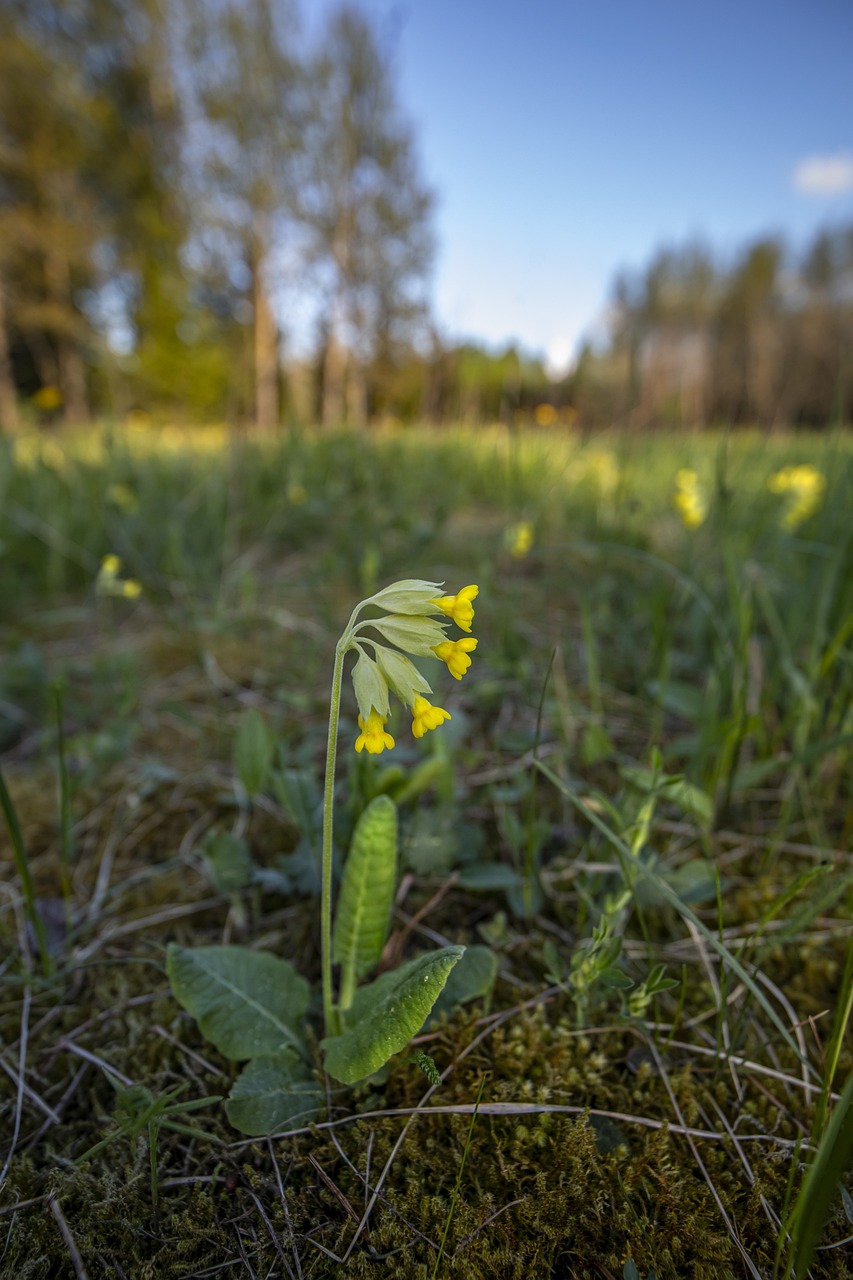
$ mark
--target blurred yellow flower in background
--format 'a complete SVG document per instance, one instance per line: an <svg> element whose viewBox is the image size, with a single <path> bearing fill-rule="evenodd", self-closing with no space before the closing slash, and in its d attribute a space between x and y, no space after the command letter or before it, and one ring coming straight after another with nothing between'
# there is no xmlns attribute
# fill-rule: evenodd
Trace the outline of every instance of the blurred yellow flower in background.
<svg viewBox="0 0 853 1280"><path fill-rule="evenodd" d="M612 499L616 492L620 479L619 467L613 452L607 449L597 449L589 452L586 461L588 473L593 479L598 488L600 496L604 499Z"/></svg>
<svg viewBox="0 0 853 1280"><path fill-rule="evenodd" d="M781 520L783 528L793 531L818 509L826 483L824 475L816 468L808 463L796 466L786 466L769 478L768 487L771 492L786 496L788 501Z"/></svg>
<svg viewBox="0 0 853 1280"><path fill-rule="evenodd" d="M123 579L119 577L122 564L121 558L112 553L103 557L95 585L98 595L106 595L128 599L137 599L142 593L141 583L134 579Z"/></svg>
<svg viewBox="0 0 853 1280"><path fill-rule="evenodd" d="M701 489L697 473L691 469L683 468L677 472L675 480L676 488L674 503L680 514L683 522L687 528L698 528L707 517L707 501Z"/></svg>
<svg viewBox="0 0 853 1280"><path fill-rule="evenodd" d="M553 425L557 419L557 410L553 405L546 403L541 403L536 408L534 412L535 420L538 426L545 427Z"/></svg>
<svg viewBox="0 0 853 1280"><path fill-rule="evenodd" d="M32 401L36 408L44 412L51 412L61 407L63 400L62 393L58 387L51 385L44 385L36 391L32 397Z"/></svg>
<svg viewBox="0 0 853 1280"><path fill-rule="evenodd" d="M533 544L534 538L534 531L532 523L528 521L522 521L508 527L506 534L507 549L514 558L521 559L527 556Z"/></svg>

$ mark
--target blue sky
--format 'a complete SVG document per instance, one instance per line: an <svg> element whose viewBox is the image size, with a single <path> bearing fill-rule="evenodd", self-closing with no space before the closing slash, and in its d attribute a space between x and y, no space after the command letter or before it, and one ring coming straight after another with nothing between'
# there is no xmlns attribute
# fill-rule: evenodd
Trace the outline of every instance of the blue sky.
<svg viewBox="0 0 853 1280"><path fill-rule="evenodd" d="M853 0L718 0L715 4L650 0L362 0L392 55L401 106L415 130L423 172L438 196L435 223L438 245L432 295L440 330L448 339L469 336L497 345L513 340L549 355L555 365L567 362L580 337L599 328L616 269L643 266L658 246L700 236L722 253L734 253L754 235L781 232L796 246L820 227L853 218ZM333 0L306 0L311 24Z"/></svg>

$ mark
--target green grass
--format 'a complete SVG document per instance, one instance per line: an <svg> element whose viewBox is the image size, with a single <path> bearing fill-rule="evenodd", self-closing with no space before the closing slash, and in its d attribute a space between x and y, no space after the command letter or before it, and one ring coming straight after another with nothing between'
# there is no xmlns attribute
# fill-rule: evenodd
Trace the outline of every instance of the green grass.
<svg viewBox="0 0 853 1280"><path fill-rule="evenodd" d="M621 1276L630 1258L641 1276L780 1276L810 1273L840 1279L851 1271L849 1150L853 797L853 434L572 437L560 432L456 429L363 435L303 432L276 439L118 429L0 441L0 763L10 835L0 836L0 1100L3 1110L0 1273L24 1277L254 1275ZM491 1001L467 1006L419 1038L443 1078L437 1089L401 1054L384 1080L332 1095L330 1121L284 1139L243 1141L218 1103L198 1108L182 1132L129 1114L116 1087L181 1108L228 1090L236 1074L170 997L164 948L231 941L278 952L319 986L318 805L334 643L354 603L397 577L478 583L475 665L462 682L435 678L436 697L454 719L418 744L398 713L393 754L355 757L355 704L345 686L335 825L342 848L364 803L383 790L399 795L405 874L392 926L392 963L441 942L489 944L501 962ZM267 783L251 803L235 780L235 743L249 707L259 711L278 745ZM782 527L785 499L766 486L780 467L804 462L826 475L820 506L794 531ZM701 527L685 529L672 503L676 471L696 470L710 507ZM238 838L242 887L227 886L210 868L216 831ZM137 599L98 590L99 567L109 553L143 590ZM533 547L515 559L512 527L532 522Z"/></svg>

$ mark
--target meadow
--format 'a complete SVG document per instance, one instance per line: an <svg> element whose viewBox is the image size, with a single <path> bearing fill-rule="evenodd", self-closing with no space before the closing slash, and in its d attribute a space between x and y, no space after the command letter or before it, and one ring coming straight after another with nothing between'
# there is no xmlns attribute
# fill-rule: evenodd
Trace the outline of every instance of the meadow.
<svg viewBox="0 0 853 1280"><path fill-rule="evenodd" d="M853 803L853 435L731 432L586 436L553 426L291 432L274 437L158 426L139 416L121 425L0 437L0 1066L0 1274L21 1277L393 1276L408 1277L848 1277L853 1269L853 1043ZM335 644L354 606L397 579L478 586L471 670L459 682L417 658L451 719L416 741L399 707L390 720L394 750L356 753L356 701L346 668L334 797L336 892L350 839L366 806L387 796L399 817L399 855L381 971L438 947L464 945L474 958L406 1048L370 1077L346 1087L324 1072L320 1050L323 769ZM312 1113L277 1124L272 1086L250 1116L227 1099L250 1053L224 1053L173 991L166 949L222 946L274 954L303 975Z"/></svg>

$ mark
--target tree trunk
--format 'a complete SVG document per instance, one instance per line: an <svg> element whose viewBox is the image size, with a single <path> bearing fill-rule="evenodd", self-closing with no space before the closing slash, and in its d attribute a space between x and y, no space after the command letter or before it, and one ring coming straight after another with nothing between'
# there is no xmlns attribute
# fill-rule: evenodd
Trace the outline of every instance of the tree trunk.
<svg viewBox="0 0 853 1280"><path fill-rule="evenodd" d="M17 429L19 421L8 339L7 321L4 290L2 280L0 280L0 430L13 431Z"/></svg>
<svg viewBox="0 0 853 1280"><path fill-rule="evenodd" d="M354 358L350 361L347 371L346 395L347 415L347 420L350 425L357 427L363 427L367 425L368 413L368 400L367 383L363 366Z"/></svg>
<svg viewBox="0 0 853 1280"><path fill-rule="evenodd" d="M279 417L278 366L278 333L263 277L261 252L257 248L253 255L254 353L255 389L255 421L258 428L272 432L278 425Z"/></svg>
<svg viewBox="0 0 853 1280"><path fill-rule="evenodd" d="M346 353L337 336L337 326L333 316L329 329L323 363L322 416L323 427L335 427L341 424L344 414L344 391L346 364Z"/></svg>
<svg viewBox="0 0 853 1280"><path fill-rule="evenodd" d="M48 255L45 263L48 293L58 312L64 314L61 327L57 324L56 339L58 383L63 399L65 421L70 424L88 422L89 411L86 393L85 366L74 332L76 313L72 297L70 264L57 244Z"/></svg>
<svg viewBox="0 0 853 1280"><path fill-rule="evenodd" d="M62 391L65 409L64 418L70 424L79 424L89 422L89 408L86 394L84 362L75 342L61 334L58 343L58 362L60 387Z"/></svg>

